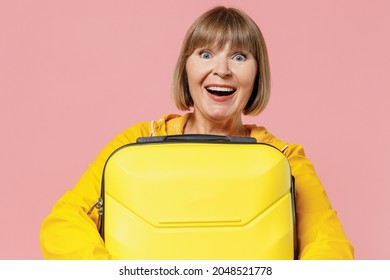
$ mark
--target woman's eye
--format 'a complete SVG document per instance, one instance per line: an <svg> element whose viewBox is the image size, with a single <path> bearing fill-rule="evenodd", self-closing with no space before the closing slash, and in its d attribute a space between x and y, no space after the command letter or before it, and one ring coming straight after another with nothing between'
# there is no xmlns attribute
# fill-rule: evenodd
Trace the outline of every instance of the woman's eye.
<svg viewBox="0 0 390 280"><path fill-rule="evenodd" d="M246 60L246 56L243 54L236 54L233 56L233 60L238 61L244 61Z"/></svg>
<svg viewBox="0 0 390 280"><path fill-rule="evenodd" d="M211 54L211 53L207 51L203 51L201 52L200 53L200 57L204 59L210 59L212 55Z"/></svg>

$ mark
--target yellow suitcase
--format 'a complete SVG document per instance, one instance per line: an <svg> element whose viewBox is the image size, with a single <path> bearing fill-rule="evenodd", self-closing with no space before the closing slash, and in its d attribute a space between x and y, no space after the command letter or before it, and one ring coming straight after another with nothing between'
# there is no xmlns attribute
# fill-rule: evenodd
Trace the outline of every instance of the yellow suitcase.
<svg viewBox="0 0 390 280"><path fill-rule="evenodd" d="M125 145L114 152L107 161L104 170L102 183L103 215L100 230L107 249L117 259L184 259L188 260L215 259L293 259L296 247L295 204L295 190L288 160L279 150L272 146L258 143L252 138L230 137L207 135L179 135L171 136L141 138L134 144Z"/></svg>

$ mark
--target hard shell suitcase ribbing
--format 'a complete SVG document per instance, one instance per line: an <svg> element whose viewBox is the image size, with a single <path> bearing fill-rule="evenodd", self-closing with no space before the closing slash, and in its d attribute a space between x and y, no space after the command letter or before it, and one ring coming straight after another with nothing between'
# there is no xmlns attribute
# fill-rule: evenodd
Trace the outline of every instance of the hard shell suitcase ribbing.
<svg viewBox="0 0 390 280"><path fill-rule="evenodd" d="M252 138L230 137L207 135L178 135L171 136L139 138L136 144L128 144L116 150L108 159L104 169L102 183L103 215L100 231L109 252L117 259L293 259L296 247L295 218L295 190L288 160L279 150L270 145L258 143Z"/></svg>

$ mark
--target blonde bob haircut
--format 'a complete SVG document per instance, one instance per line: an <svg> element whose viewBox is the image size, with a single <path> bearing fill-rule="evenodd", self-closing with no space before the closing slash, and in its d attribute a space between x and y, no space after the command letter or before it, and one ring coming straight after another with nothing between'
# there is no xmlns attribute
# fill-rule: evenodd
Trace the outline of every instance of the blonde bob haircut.
<svg viewBox="0 0 390 280"><path fill-rule="evenodd" d="M251 53L257 61L258 71L252 94L243 112L246 115L257 115L264 110L268 102L270 95L270 70L268 56L265 42L262 34L259 28L253 20L245 13L237 9L218 6L206 12L197 19L188 30L185 36L175 69L172 83L171 94L178 109L181 110L189 110L194 104L189 89L186 67L187 59L197 48L210 47L215 47L221 51L227 43L233 49Z"/></svg>

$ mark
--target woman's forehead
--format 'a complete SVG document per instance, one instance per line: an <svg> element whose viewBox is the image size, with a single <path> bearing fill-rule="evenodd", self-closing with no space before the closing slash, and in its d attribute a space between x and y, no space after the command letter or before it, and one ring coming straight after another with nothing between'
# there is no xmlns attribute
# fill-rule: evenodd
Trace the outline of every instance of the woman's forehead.
<svg viewBox="0 0 390 280"><path fill-rule="evenodd" d="M195 45L191 53L197 50L202 49L206 49L212 51L221 51L234 52L240 51L241 52L247 52L252 54L252 51L247 47L246 47L242 44L235 44L233 45L231 41L230 41L222 43L218 42L214 42L206 44L201 44Z"/></svg>
<svg viewBox="0 0 390 280"><path fill-rule="evenodd" d="M242 48L238 47L234 47L229 43L225 43L227 44L208 44L200 45L194 48L196 49L194 50L199 49L206 49L216 51L221 51L225 50L229 52L232 51L238 51L236 50L244 51Z"/></svg>

